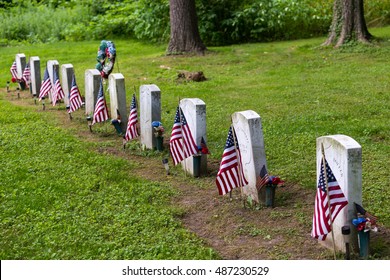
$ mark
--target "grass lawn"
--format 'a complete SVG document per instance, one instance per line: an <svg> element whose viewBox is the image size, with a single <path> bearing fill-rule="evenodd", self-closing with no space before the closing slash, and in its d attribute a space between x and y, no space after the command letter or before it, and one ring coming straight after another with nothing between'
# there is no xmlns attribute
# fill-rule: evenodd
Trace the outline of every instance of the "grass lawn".
<svg viewBox="0 0 390 280"><path fill-rule="evenodd" d="M179 98L201 98L207 105L207 142L213 159L220 160L230 123L230 115L236 111L255 110L262 119L269 172L280 176L290 184L299 184L304 190L316 188L316 165L315 152L316 138L325 135L344 134L354 138L363 148L363 206L376 215L385 227L390 227L390 120L390 84L389 80L390 28L372 29L371 33L383 39L374 46L353 46L347 49L319 48L324 38L294 41L214 47L204 56L165 56L165 46L158 46L127 40L115 40L118 56L116 70L125 76L128 104L134 89L143 84L156 84L162 91L162 121L169 135ZM0 201L1 259L54 259L119 259L154 258L159 259L194 258L205 259L218 257L213 251L203 246L201 241L182 228L174 217L181 211L169 205L170 198L176 192L168 186L143 181L131 175L131 170L137 167L121 159L92 152L94 145L75 139L70 132L59 127L54 119L30 109L11 105L1 96L0 124ZM1 47L0 86L4 88L10 77L9 69L17 52L40 57L42 74L46 60L55 59L61 64L73 63L77 80L83 96L85 70L94 68L96 53L99 42L58 43L45 45ZM208 80L201 83L183 83L176 80L178 70L203 71ZM42 243L47 250L41 251Z"/></svg>

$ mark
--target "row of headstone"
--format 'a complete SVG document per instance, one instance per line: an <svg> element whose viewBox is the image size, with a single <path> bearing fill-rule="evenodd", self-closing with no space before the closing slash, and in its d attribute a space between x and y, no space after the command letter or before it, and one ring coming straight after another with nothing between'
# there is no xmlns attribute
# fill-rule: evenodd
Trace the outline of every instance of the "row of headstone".
<svg viewBox="0 0 390 280"><path fill-rule="evenodd" d="M347 224L352 230L350 243L355 250L358 246L356 230L351 221L356 215L354 203L361 204L362 198L362 170L361 147L354 139L344 135L323 136L317 139L317 173L319 175L322 157L320 147L324 144L326 157L330 166L338 180L341 189L349 202L341 211L334 221L333 226L335 246L337 250L345 252L346 248L341 228ZM243 171L249 183L243 187L243 192L246 197L250 196L254 202L265 204L265 191L264 187L259 192L256 187L256 181L262 167L267 165L261 117L255 112L251 110L232 113L232 121L240 148ZM154 148L155 146L151 122L156 120L161 121L161 93L157 85L142 85L140 92L140 103L141 113L140 117L141 127L141 141L147 148ZM202 137L206 140L206 104L198 98L187 98L181 100L179 104L195 139L197 145L200 145ZM182 165L190 174L194 174L193 165L194 157L189 157ZM201 166L202 173L207 170L207 155L202 155ZM330 234L323 245L330 246L334 243Z"/></svg>
<svg viewBox="0 0 390 280"><path fill-rule="evenodd" d="M341 188L349 203L341 211L333 223L333 234L336 248L340 251L345 251L345 244L341 229L344 225L349 225L352 232L356 231L351 222L355 215L354 202L361 205L362 197L362 169L361 146L353 139L344 135L331 135L317 138L317 182L320 171L322 156L321 147L325 146L325 156ZM265 203L265 197L262 191L258 192L256 185L256 180L263 166L267 166L262 124L260 115L251 110L232 113L232 122L240 148L243 171L249 184L243 187L243 194L258 203ZM157 145L152 125L153 121L161 121L161 91L155 84L150 85L141 85L140 90L140 141L143 146L149 149L155 149ZM207 142L206 123L206 103L198 98L186 98L181 100L179 104L195 139L197 146L201 145L202 138ZM124 78L123 74L117 73L109 76L110 105L112 118L121 118L122 129L125 130L127 126L127 119L126 96ZM85 114L89 116L93 113L100 85L101 77L99 71L95 69L87 69L85 73ZM40 62L38 57L30 57L32 93L38 95L41 81L40 76ZM63 64L62 69L62 84L65 93L69 92L74 72L72 64ZM194 171L194 157L189 157L182 164L183 169L193 175ZM57 60L48 60L47 65L51 79L53 83L53 71L58 71L59 65ZM19 53L16 58L18 73L22 73L26 64L25 56ZM201 173L207 172L207 154L201 154ZM351 234L351 244L357 249L357 234ZM328 246L334 245L330 234L323 243Z"/></svg>
<svg viewBox="0 0 390 280"><path fill-rule="evenodd" d="M39 96L42 80L40 60L39 56L33 56L29 58L30 70L30 90L33 96ZM61 68L62 87L65 93L65 97L64 100L66 105L68 106L69 102L68 98L71 87L72 80L72 76L74 72L72 64L64 64ZM48 60L46 65L48 70L51 83L54 88L54 72L56 72L57 76L60 77L60 73L59 64L57 60ZM24 70L27 64L26 61L26 56L23 54L16 54L15 60L17 68L18 78L21 78ZM49 100L51 100L51 93L49 93Z"/></svg>

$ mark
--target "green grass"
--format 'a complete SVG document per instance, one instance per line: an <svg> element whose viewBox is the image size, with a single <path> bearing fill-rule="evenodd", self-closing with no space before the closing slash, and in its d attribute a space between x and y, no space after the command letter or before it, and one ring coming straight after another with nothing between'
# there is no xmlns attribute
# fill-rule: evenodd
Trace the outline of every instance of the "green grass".
<svg viewBox="0 0 390 280"><path fill-rule="evenodd" d="M353 46L343 49L323 48L319 47L325 38L261 44L249 44L210 48L210 52L205 56L165 56L165 47L124 40L115 40L118 56L116 70L124 74L129 104L134 87L144 84L156 84L162 91L162 120L168 135L173 123L174 115L179 98L200 98L207 104L207 137L212 159L220 159L227 135L231 114L237 111L254 110L261 116L268 164L270 173L279 175L289 183L297 183L304 188L313 189L313 200L316 186L316 138L325 135L344 134L354 138L363 148L363 204L366 209L378 216L380 222L389 228L390 220L389 202L390 198L390 121L390 86L389 82L390 28L369 30L375 35L383 39L373 46ZM23 110L5 105L1 112L2 126L2 141L10 145L1 157L6 160L1 169L10 161L17 173L8 174L6 180L0 180L8 189L10 182L17 193L21 192L34 211L36 196L30 195L20 187L20 180L25 180L27 185L32 185L32 178L38 178L37 173L57 172L58 181L45 178L36 186L48 201L53 200L50 195L57 185L62 196L70 202L69 193L65 192L63 172L44 162L50 158L65 161L67 154L61 154L64 148L84 154L76 164L89 168L88 163L106 164L102 157L83 152L89 149L76 141L77 148L58 140L58 144L53 146L34 138L33 142L23 148L28 155L17 160L13 155L18 146L9 139L16 139L20 146L24 143L23 134L27 135L25 122L35 119L30 125L35 126L39 118L35 114L24 117L27 113ZM21 52L28 56L40 56L42 68L48 59L57 59L60 64L73 63L81 92L84 93L84 71L94 67L98 42L61 43L42 45L5 47L1 48L0 84L5 86L6 80L10 78L9 69L16 53ZM180 83L176 81L177 70L203 71L208 80L201 83ZM6 219L23 214L23 219L34 218L29 224L35 226L36 212L19 211L12 206L7 212ZM106 185L121 185L123 181L107 174ZM68 187L80 192L88 192L89 186L78 187L67 180ZM113 202L119 197L129 201L126 188L111 198ZM51 136L35 136L43 139L52 139L59 130L51 126L48 132ZM30 157L31 146L40 151ZM83 226L71 225L74 231L81 231ZM9 195L1 198L9 205ZM3 122L8 123L4 134ZM9 120L17 116L17 120L13 123ZM170 66L170 71L159 66ZM70 214L75 209L68 205ZM68 255L58 257L72 257L73 251ZM23 227L21 234L29 230ZM46 189L52 185L46 196ZM54 215L52 219L62 220ZM36 161L44 161L35 166ZM96 178L87 181L97 182ZM56 191L53 196L61 195ZM94 203L91 198L87 203ZM50 258L50 253L43 256Z"/></svg>
<svg viewBox="0 0 390 280"><path fill-rule="evenodd" d="M7 101L0 99L1 112L0 153L2 160L0 167L1 178L0 183L0 259L204 259L217 258L216 254L192 234L183 228L176 217L182 211L170 206L170 199L177 194L170 186L148 182L136 178L131 174L135 166L125 160L106 155L101 155L93 151L96 144L84 143L60 128L49 117L27 109L13 106Z"/></svg>

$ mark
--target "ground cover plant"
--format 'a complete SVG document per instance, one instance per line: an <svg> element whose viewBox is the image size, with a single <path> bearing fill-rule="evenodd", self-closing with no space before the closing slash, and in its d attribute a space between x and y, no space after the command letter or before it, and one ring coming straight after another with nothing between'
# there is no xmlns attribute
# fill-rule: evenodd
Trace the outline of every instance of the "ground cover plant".
<svg viewBox="0 0 390 280"><path fill-rule="evenodd" d="M1 176L0 189L0 226L1 230L0 259L208 259L218 257L213 251L203 246L202 242L191 233L183 228L175 217L181 211L169 205L170 197L177 195L174 189L162 183L144 182L131 174L136 166L124 160L92 151L93 144L82 142L62 129L46 115L39 114L30 110L13 106L1 97L0 101L1 111L0 155L3 160L0 169Z"/></svg>
<svg viewBox="0 0 390 280"><path fill-rule="evenodd" d="M390 50L390 28L369 30L375 35L383 39L370 46L353 46L337 49L319 47L325 38L283 42L237 45L211 48L205 56L165 56L165 46L156 46L128 40L116 40L118 59L115 71L121 72L125 77L128 103L135 89L144 84L157 84L162 92L162 120L168 137L179 98L199 97L207 104L207 143L211 152L210 159L216 163L220 159L230 123L230 115L236 111L253 110L259 113L262 119L269 173L281 176L287 183L287 187L299 186L293 189L298 193L312 193L312 200L304 202L310 204L314 203L316 180L315 142L318 136L341 134L350 136L363 146L363 206L377 216L385 229L390 226L389 201L390 197L389 164L390 144L389 103L390 99L388 76L390 66L387 62ZM60 129L46 125L47 119L10 105L4 100L1 105L2 133L1 158L5 161L2 165L1 179L2 204L12 208L2 211L1 229L14 249L23 248L26 244L15 241L18 233L24 236L28 232L34 236L39 245L40 233L49 229L35 225L35 216L44 215L57 222L65 219L85 203L74 206L70 203L73 197L84 196L88 205L95 209L106 198L89 183L81 188L64 179L59 172L53 177L41 179L51 183L45 188L32 182L38 178L37 171L54 171L45 165L34 167L33 162L47 160L52 156L55 163L70 157L66 151L81 153L89 147L74 140ZM27 57L35 55L40 56L42 67L48 59L57 59L61 64L72 63L76 72L77 80L83 94L85 69L94 68L96 52L99 41L60 43L42 45L22 45L2 48L0 71L1 75L0 84L5 85L10 76L9 69L16 53L25 53ZM113 209L116 213L127 205L131 205L133 192L130 186L126 187L129 172L137 167L107 155L92 156L87 153L74 164L87 167L85 163L92 162L97 166L111 167L123 164L126 168L118 173L127 179L105 172L103 186L119 188L108 192L107 208L120 197L121 207ZM103 247L103 251L86 255L78 254L76 249L55 255L61 248L51 247L52 251L43 253L40 258L120 258L127 255L121 251L116 255L108 252L120 245L129 242L123 234L124 241L113 240ZM311 216L300 208L300 204L288 205L293 194L276 198L289 210L288 215L301 221L301 226L310 229ZM208 81L199 83L178 81L177 76L178 70L203 71ZM272 237L272 231L247 225L236 229L235 234L242 235ZM145 251L130 256L134 258L176 258L175 255L148 253L146 249L157 244L145 244ZM199 255L192 251L182 258L216 258L208 249L202 249ZM40 126L45 128L36 140L24 140L30 125L37 131ZM61 205L69 211L56 215L56 196L62 196L71 205ZM45 196L42 202L22 188L21 179L26 181L25 186L36 185L36 193ZM20 194L31 207L30 212L19 206L11 206ZM95 232L80 220L80 224L69 224L70 229L77 233L85 229ZM292 258L289 254L283 253L279 247L268 258ZM35 203L46 203L52 207L40 214ZM20 229L14 219L15 215L24 218L26 222ZM96 130L113 130L111 126L97 125ZM26 156L19 159L14 154L17 148ZM279 221L282 217L274 211L269 215ZM4 258L21 258L6 251ZM149 193L139 204L143 205L153 195ZM103 137L103 132L99 140L109 141L105 145L116 145ZM67 193L65 188L73 188L77 195ZM117 227L128 221L127 217L117 222ZM93 239L105 239L99 234L92 234ZM99 177L96 171L91 182L97 182ZM135 180L134 184L138 186L149 183ZM162 200L168 201L169 194L162 193ZM162 189L150 183L149 190ZM74 122L86 122L80 115ZM30 154L35 146L41 153ZM201 190L206 187L199 183L193 183ZM215 176L217 169L211 169L210 176ZM88 194L97 192L98 200ZM95 213L90 213L88 217L96 220ZM382 253L381 258L388 258L390 254ZM27 259L35 253L25 252ZM38 103L34 110L39 112L41 108ZM15 189L14 197L8 191ZM210 185L210 189L216 191L216 187ZM290 235L298 235L291 229ZM161 156L156 155L155 159L159 161ZM65 169L73 170L70 164ZM54 231L63 231L54 226ZM80 148L69 145L69 141ZM170 222L176 223L174 217ZM261 214L262 209L255 213Z"/></svg>

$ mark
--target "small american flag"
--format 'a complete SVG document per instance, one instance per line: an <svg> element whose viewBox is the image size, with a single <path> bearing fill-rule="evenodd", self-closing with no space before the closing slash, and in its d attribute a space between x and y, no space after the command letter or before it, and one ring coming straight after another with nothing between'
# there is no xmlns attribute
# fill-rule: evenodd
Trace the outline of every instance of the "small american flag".
<svg viewBox="0 0 390 280"><path fill-rule="evenodd" d="M29 64L28 62L23 72L23 80L25 81L27 88L30 82L31 73Z"/></svg>
<svg viewBox="0 0 390 280"><path fill-rule="evenodd" d="M256 183L256 187L258 191L264 186L269 183L269 176L265 165L263 165L262 169L261 169L259 177L257 177Z"/></svg>
<svg viewBox="0 0 390 280"><path fill-rule="evenodd" d="M197 146L190 130L189 126L183 113L180 107L178 105L177 109L171 135L170 142L170 149L171 155L173 159L174 165L176 165L180 162L189 157L195 154L197 154L198 150Z"/></svg>
<svg viewBox="0 0 390 280"><path fill-rule="evenodd" d="M13 78L17 80L18 79L17 68L16 61L14 61L10 69L10 70L12 77Z"/></svg>
<svg viewBox="0 0 390 280"><path fill-rule="evenodd" d="M109 119L108 111L104 95L103 87L103 83L101 79L100 86L100 87L94 112L93 116L93 120L92 125L99 122L103 122Z"/></svg>
<svg viewBox="0 0 390 280"><path fill-rule="evenodd" d="M249 184L244 175L241 160L241 156L238 143L237 141L236 145L233 137L234 129L231 125L229 131L221 161L219 170L217 174L216 183L220 195L224 195L230 192L234 188L241 187Z"/></svg>
<svg viewBox="0 0 390 280"><path fill-rule="evenodd" d="M137 129L138 118L137 113L137 106L136 97L134 93L132 99L132 100L130 108L130 112L128 122L126 133L124 137L125 140L128 141L135 138L139 136Z"/></svg>
<svg viewBox="0 0 390 280"><path fill-rule="evenodd" d="M57 71L54 70L53 72L54 78L54 89L52 97L52 103L54 107L58 101L64 98L65 94L64 93L58 76Z"/></svg>
<svg viewBox="0 0 390 280"><path fill-rule="evenodd" d="M71 113L75 111L81 107L82 105L82 101L79 89L76 83L76 79L74 74L73 73L71 89L69 95L69 108L68 113Z"/></svg>
<svg viewBox="0 0 390 280"><path fill-rule="evenodd" d="M48 69L46 68L44 73L44 77L43 81L41 85L39 96L39 101L46 97L52 89L52 85L50 79Z"/></svg>
<svg viewBox="0 0 390 280"><path fill-rule="evenodd" d="M334 221L339 213L348 203L333 173L326 160L327 159L323 159L325 162L329 196L330 206L330 210L328 205L328 198L326 186L325 173L324 168L324 164L321 164L321 168L315 201L315 206L313 218L313 226L311 235L315 238L321 240L325 240L327 235L331 231L330 220L330 211L332 215L331 219Z"/></svg>

